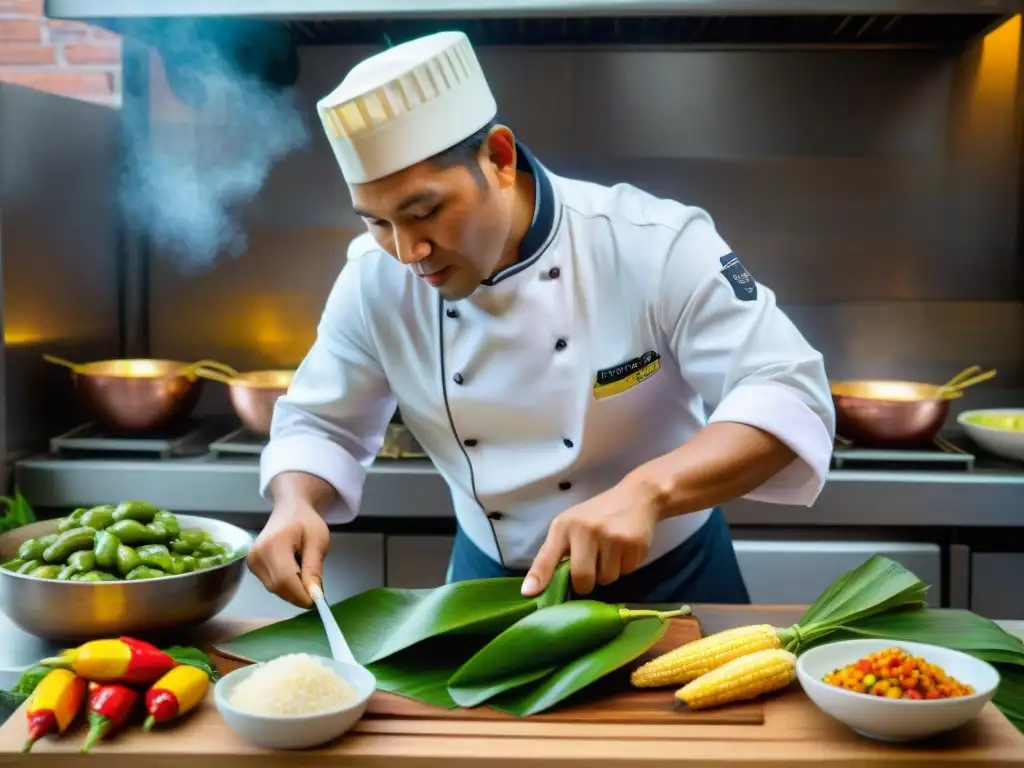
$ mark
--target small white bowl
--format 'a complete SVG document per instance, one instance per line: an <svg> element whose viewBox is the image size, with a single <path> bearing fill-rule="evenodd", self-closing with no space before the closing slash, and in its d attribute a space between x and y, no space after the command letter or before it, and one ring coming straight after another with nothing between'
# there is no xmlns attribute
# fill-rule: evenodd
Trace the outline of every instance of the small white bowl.
<svg viewBox="0 0 1024 768"><path fill-rule="evenodd" d="M996 408L994 409L981 409L961 412L957 417L957 422L964 430L966 434L982 448L998 456L1012 460L1024 461L1024 431L1004 429L973 423L969 419L979 416L1024 416L1024 408Z"/></svg>
<svg viewBox="0 0 1024 768"><path fill-rule="evenodd" d="M849 726L860 735L883 741L899 742L923 739L958 727L975 718L992 698L1001 677L993 666L968 654L934 645L890 640L859 639L834 642L816 647L800 655L797 662L797 675L803 689L811 700L825 713ZM828 673L853 663L866 656L891 647L898 647L911 654L939 666L949 675L974 688L975 694L950 699L918 700L890 699L854 692L824 683L822 679Z"/></svg>
<svg viewBox="0 0 1024 768"><path fill-rule="evenodd" d="M309 715L285 716L261 715L239 710L228 702L232 689L257 669L258 665L254 664L232 671L217 682L214 689L215 705L228 726L245 739L257 746L270 749L305 749L322 745L336 739L352 728L364 713L370 697L376 689L376 679L370 671L363 667L320 656L322 661L357 690L357 698L345 707Z"/></svg>

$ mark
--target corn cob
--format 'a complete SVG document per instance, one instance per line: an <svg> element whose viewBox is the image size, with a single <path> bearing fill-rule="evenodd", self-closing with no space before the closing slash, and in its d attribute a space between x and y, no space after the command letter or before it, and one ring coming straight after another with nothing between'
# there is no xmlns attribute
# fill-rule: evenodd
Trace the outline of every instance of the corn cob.
<svg viewBox="0 0 1024 768"><path fill-rule="evenodd" d="M691 710L702 709L754 698L760 695L780 689L792 682L796 676L796 655L779 647L759 651L736 658L685 685L675 695L678 700L688 705Z"/></svg>
<svg viewBox="0 0 1024 768"><path fill-rule="evenodd" d="M634 686L642 688L684 684L689 682L735 658L760 650L781 648L784 644L784 631L769 625L764 624L739 627L720 632L683 645L650 661L633 671L631 681Z"/></svg>

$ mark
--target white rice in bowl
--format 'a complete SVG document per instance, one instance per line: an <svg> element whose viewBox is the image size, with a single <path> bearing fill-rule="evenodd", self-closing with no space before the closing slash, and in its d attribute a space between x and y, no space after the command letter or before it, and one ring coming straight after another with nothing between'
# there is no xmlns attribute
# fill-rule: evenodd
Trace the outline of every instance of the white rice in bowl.
<svg viewBox="0 0 1024 768"><path fill-rule="evenodd" d="M358 698L358 690L317 657L302 653L284 655L268 662L258 664L253 672L235 686L227 699L233 707L252 714L275 716L296 716L316 714L345 707Z"/></svg>

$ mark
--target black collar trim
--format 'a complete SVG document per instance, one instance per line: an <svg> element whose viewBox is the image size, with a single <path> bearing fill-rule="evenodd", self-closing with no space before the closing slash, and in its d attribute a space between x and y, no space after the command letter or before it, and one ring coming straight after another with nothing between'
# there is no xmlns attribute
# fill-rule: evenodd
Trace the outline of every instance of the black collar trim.
<svg viewBox="0 0 1024 768"><path fill-rule="evenodd" d="M520 159L518 165L519 169L531 173L535 179L536 197L534 216L530 227L520 245L520 257L518 261L481 283L486 286L492 286L525 270L537 262L553 241L561 220L561 208L547 172L526 147L517 141L518 155Z"/></svg>

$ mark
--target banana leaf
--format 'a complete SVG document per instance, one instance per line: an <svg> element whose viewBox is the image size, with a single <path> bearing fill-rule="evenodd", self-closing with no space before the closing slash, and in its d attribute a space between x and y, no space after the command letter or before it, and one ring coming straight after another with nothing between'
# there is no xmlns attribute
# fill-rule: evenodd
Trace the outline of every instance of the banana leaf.
<svg viewBox="0 0 1024 768"><path fill-rule="evenodd" d="M447 689L451 697L460 707L469 708L477 706L504 693L548 677L558 669L554 664L511 675L502 679L486 681L478 684L448 685Z"/></svg>
<svg viewBox="0 0 1024 768"><path fill-rule="evenodd" d="M547 710L641 656L659 641L667 631L668 622L658 618L643 618L630 622L618 637L606 644L564 665L555 672L529 687L518 688L491 700L489 704L492 708L519 717L526 717Z"/></svg>
<svg viewBox="0 0 1024 768"><path fill-rule="evenodd" d="M518 577L481 579L453 583L430 589L373 588L331 605L331 610L356 659L364 665L382 660L432 637L461 634L492 636L537 608L539 603L560 602L565 599L568 580L568 561L560 565L548 589L536 597L523 597L520 592L523 579ZM329 647L322 624L316 611L310 611L243 634L217 646L226 653L255 661L268 661L285 653L302 652L329 656Z"/></svg>
<svg viewBox="0 0 1024 768"><path fill-rule="evenodd" d="M902 565L876 553L858 567L850 570L834 581L819 597L795 625L779 632L787 649L797 653L814 641L856 621L900 610L925 608L928 586Z"/></svg>
<svg viewBox="0 0 1024 768"><path fill-rule="evenodd" d="M558 567L548 588L536 597L521 596L522 577L469 580L430 589L373 588L330 606L355 658L377 677L378 689L450 709L458 706L447 690L447 678L491 638L536 608L562 602L568 597L569 565L565 560ZM291 652L330 657L330 647L321 621L315 609L246 633L216 646L221 653L256 662L265 662Z"/></svg>

